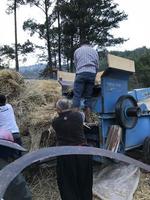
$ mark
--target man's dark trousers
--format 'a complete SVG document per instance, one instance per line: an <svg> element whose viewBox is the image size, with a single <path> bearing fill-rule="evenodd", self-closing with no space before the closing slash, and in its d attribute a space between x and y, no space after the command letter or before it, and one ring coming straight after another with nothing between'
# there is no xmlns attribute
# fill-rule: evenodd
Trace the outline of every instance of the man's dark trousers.
<svg viewBox="0 0 150 200"><path fill-rule="evenodd" d="M84 103L85 107L89 107L90 109L91 105L91 99L94 85L95 81L96 74L94 73L86 72L82 72L84 73L76 74L76 78L75 79L73 93L74 93L73 100L73 107L77 107L78 108L80 107L80 103L81 97L84 97L85 101Z"/></svg>

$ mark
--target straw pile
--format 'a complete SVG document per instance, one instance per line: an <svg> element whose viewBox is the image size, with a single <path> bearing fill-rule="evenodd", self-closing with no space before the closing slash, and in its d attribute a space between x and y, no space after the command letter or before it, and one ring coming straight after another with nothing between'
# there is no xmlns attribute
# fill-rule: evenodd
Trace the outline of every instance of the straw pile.
<svg viewBox="0 0 150 200"><path fill-rule="evenodd" d="M18 73L12 70L0 70L0 93L5 94L7 95L8 99L15 97L13 96L18 96L22 90L24 86L24 80L22 76Z"/></svg>
<svg viewBox="0 0 150 200"><path fill-rule="evenodd" d="M35 168L30 170L30 176L27 176L27 180L29 181L29 186L32 194L33 200L61 200L57 184L56 177L56 171L55 167L50 168L47 164L46 166L40 167L35 167ZM35 173L36 170L36 175Z"/></svg>
<svg viewBox="0 0 150 200"><path fill-rule="evenodd" d="M48 146L52 144L54 140L54 135L51 129L50 128L51 122L54 117L55 114L54 109L55 102L60 98L61 92L59 84L55 81L50 81L46 80L40 81L29 81L25 82L25 84L24 91L20 94L19 99L15 99L12 103L14 108L15 108L18 125L19 125L22 135L26 135L26 133L30 133L31 144L30 149L31 151L40 148L41 138L47 137L51 139L51 144L48 143L50 140L44 140L49 144L44 144L46 145L44 146Z"/></svg>
<svg viewBox="0 0 150 200"><path fill-rule="evenodd" d="M137 189L135 194L134 196L134 200L150 200L150 173L143 173L145 172L141 173L140 182Z"/></svg>
<svg viewBox="0 0 150 200"><path fill-rule="evenodd" d="M51 128L51 122L55 115L54 108L55 102L60 98L61 94L61 90L60 86L57 81L49 80L38 80L24 81L23 77L18 73L14 71L10 70L0 70L0 91L8 97L8 102L11 103L14 109L18 125L20 129L21 134L25 142L25 146L31 151L40 148L40 146L49 146L55 144L55 138L53 130ZM24 137L27 135L29 137Z"/></svg>

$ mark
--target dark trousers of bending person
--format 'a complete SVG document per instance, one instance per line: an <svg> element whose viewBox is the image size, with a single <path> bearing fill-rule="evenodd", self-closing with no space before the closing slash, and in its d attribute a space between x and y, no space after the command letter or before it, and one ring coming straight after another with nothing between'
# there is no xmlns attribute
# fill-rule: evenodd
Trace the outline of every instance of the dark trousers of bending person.
<svg viewBox="0 0 150 200"><path fill-rule="evenodd" d="M86 155L68 155L66 156L61 156L57 158L57 181L61 197L62 200L92 200L92 193L93 177L92 156ZM57 146L83 146L87 145L83 129L83 118L80 112L76 112L69 110L70 106L67 100L59 100L56 104L57 111L59 115L58 117L54 119L52 125L56 133L57 141Z"/></svg>
<svg viewBox="0 0 150 200"><path fill-rule="evenodd" d="M91 156L79 155L70 155L68 156L61 156L57 158L57 180L62 200L92 200L92 191L93 179L92 160Z"/></svg>

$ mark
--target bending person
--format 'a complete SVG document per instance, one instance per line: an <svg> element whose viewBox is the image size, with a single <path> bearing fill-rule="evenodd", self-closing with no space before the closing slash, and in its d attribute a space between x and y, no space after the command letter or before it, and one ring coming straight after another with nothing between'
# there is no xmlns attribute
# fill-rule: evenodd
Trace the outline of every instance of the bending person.
<svg viewBox="0 0 150 200"><path fill-rule="evenodd" d="M61 156L57 158L57 181L61 196L62 200L92 200L92 193L93 177L92 160L92 156L86 155L71 155L67 156ZM56 108L59 116L53 120L52 125L56 133L57 141L57 146L86 146L87 144L84 133L83 128L83 117L81 113L77 111L76 112L71 110L71 106L68 100L63 99L56 102Z"/></svg>

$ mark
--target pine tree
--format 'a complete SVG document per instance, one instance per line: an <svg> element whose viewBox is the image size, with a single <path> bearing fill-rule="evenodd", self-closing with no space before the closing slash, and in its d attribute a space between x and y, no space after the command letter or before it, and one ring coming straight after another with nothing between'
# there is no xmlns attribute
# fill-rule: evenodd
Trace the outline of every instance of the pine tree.
<svg viewBox="0 0 150 200"><path fill-rule="evenodd" d="M0 61L1 65L9 68L9 64L8 63L13 60L16 59L16 52L13 44L12 46L6 45L4 45L0 47L0 55L1 59ZM25 60L26 62L26 58L27 54L34 52L35 47L34 47L33 43L32 43L28 40L23 44L17 43L17 52L18 58L21 54L24 62Z"/></svg>
<svg viewBox="0 0 150 200"><path fill-rule="evenodd" d="M45 22L42 24L38 23L33 20L30 19L25 22L24 21L23 29L25 30L29 30L31 34L32 35L38 32L39 38L44 39L45 39L47 44L45 45L47 46L48 62L47 68L49 71L49 73L52 73L52 55L51 48L52 50L51 41L51 29L50 31L51 26L54 22L55 21L55 17L53 17L50 13L51 6L53 2L50 0L26 0L26 3L29 4L31 5L29 6L35 6L39 8L44 13L45 17Z"/></svg>
<svg viewBox="0 0 150 200"><path fill-rule="evenodd" d="M19 71L19 67L18 54L18 44L17 29L17 7L19 7L19 5L23 5L25 4L25 0L8 0L9 4L8 3L7 13L10 14L14 12L14 20L15 36L15 65L16 71Z"/></svg>
<svg viewBox="0 0 150 200"><path fill-rule="evenodd" d="M96 44L100 47L106 47L111 46L122 43L125 41L123 38L115 38L111 33L112 28L119 28L119 22L127 19L127 15L122 11L117 10L118 5L111 0L62 0L59 6L61 19L61 24L63 32L63 38L64 52L66 56L70 59L71 67L73 63L73 53L76 48L82 43L87 41L95 46ZM68 47L71 48L68 53Z"/></svg>

